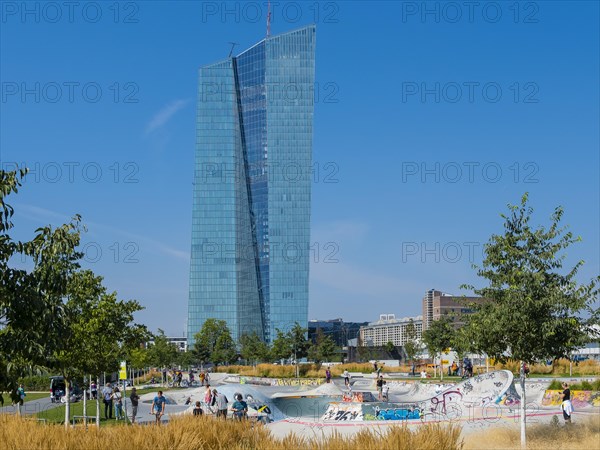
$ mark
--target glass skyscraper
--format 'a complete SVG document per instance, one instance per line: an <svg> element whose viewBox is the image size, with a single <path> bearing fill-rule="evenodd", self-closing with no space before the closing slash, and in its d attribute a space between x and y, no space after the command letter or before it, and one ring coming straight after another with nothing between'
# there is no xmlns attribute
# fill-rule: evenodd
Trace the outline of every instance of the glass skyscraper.
<svg viewBox="0 0 600 450"><path fill-rule="evenodd" d="M286 332L297 322L306 328L308 316L308 295L310 220L312 164L312 130L314 103L314 65L316 29L314 25L275 36L270 36L238 55L200 69L193 199L191 264L188 315L188 340L192 340L208 318L225 319L234 339L254 331L270 343L276 336L276 328Z"/></svg>

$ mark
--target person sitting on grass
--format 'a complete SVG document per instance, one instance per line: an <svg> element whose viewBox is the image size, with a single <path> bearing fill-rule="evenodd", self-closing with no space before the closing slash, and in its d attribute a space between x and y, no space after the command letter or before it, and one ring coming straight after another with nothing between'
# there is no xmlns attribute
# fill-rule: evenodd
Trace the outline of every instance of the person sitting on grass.
<svg viewBox="0 0 600 450"><path fill-rule="evenodd" d="M195 406L193 410L193 415L195 416L199 416L203 415L203 411L201 407L201 402L197 400Z"/></svg>

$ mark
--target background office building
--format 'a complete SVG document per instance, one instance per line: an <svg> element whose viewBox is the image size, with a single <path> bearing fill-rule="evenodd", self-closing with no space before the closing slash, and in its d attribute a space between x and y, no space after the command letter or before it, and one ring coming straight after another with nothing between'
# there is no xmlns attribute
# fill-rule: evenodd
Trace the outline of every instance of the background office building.
<svg viewBox="0 0 600 450"><path fill-rule="evenodd" d="M472 313L473 309L469 305L469 303L479 303L487 300L480 297L455 296L432 289L427 291L422 301L422 311L424 330L428 329L431 323L443 316L450 316L457 327L465 324L461 316Z"/></svg>
<svg viewBox="0 0 600 450"><path fill-rule="evenodd" d="M266 38L240 54L200 69L192 224L192 240L188 313L188 336L191 346L194 336L209 317L226 321L235 340L243 334L256 332L270 343L276 335L275 329L289 330L296 321L306 328L308 317L308 298L312 141L314 94L315 26L308 27Z"/></svg>
<svg viewBox="0 0 600 450"><path fill-rule="evenodd" d="M420 342L422 337L423 325L423 321L421 316L411 317L405 317L397 319L394 314L381 314L379 320L370 323L366 326L360 328L360 339L363 346L372 347L385 346L388 342L392 342L394 346L403 346L410 337L410 333L407 333L407 328L412 324L415 334L414 339Z"/></svg>
<svg viewBox="0 0 600 450"><path fill-rule="evenodd" d="M329 320L310 320L308 323L308 339L312 342L316 342L317 333L320 332L332 339L337 346L341 347L348 346L348 340L356 340L361 326L366 326L369 322L345 322L340 318L337 319Z"/></svg>

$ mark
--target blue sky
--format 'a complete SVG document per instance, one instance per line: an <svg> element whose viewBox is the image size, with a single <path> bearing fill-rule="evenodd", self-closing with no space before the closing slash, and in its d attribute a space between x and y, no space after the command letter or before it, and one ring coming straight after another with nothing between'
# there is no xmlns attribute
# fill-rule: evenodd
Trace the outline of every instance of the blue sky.
<svg viewBox="0 0 600 450"><path fill-rule="evenodd" d="M472 10L459 2L423 2L279 2L272 7L272 35L315 22L317 26L316 87L312 227L312 254L309 318L374 321L381 312L400 316L420 314L422 294L431 288L458 294L461 283L481 284L470 264L481 261L481 248L492 233L502 232L501 213L528 191L537 223L547 223L554 206L565 207L565 222L584 242L569 249L568 262L585 259L582 282L600 273L599 88L599 3L593 2L482 2ZM265 37L266 5L262 2L147 2L82 2L71 10L61 2L29 2L25 11L21 2L1 2L0 33L0 160L5 170L24 163L34 171L13 203L16 208L16 236L26 240L40 224L59 224L78 212L90 230L84 235L85 265L105 277L106 285L125 298L137 298L146 308L137 318L150 326L178 335L184 331L187 305L197 78L197 67L225 58L236 41L236 53Z"/></svg>

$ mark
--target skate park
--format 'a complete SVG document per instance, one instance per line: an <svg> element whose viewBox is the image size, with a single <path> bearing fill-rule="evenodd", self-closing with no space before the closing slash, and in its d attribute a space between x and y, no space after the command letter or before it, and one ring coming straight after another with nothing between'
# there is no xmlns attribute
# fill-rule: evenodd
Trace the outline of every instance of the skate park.
<svg viewBox="0 0 600 450"><path fill-rule="evenodd" d="M230 408L235 396L240 393L248 405L248 419L263 422L276 437L283 437L291 433L309 433L325 437L334 433L353 434L365 428L382 429L399 424L414 427L432 423L455 423L461 426L464 434L496 427L519 427L521 392L519 380L508 370L498 370L477 375L459 382L422 382L390 373L383 376L389 389L386 401L379 400L375 374L352 373L349 386L345 386L343 378L337 377L326 383L324 379L297 379L248 377L231 374L216 373L211 378L211 388L227 396ZM547 423L554 417L561 414L557 391L548 390L551 379L526 379L526 412L528 424ZM205 386L166 391L167 404L165 420L183 415L191 414L195 403L204 399ZM591 391L572 391L576 418L594 417L600 412L600 393ZM149 410L154 393L142 395L141 401ZM146 415L142 406L138 422L151 422L154 416ZM203 405L206 415L215 413Z"/></svg>

